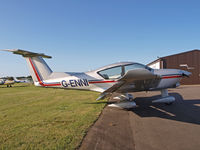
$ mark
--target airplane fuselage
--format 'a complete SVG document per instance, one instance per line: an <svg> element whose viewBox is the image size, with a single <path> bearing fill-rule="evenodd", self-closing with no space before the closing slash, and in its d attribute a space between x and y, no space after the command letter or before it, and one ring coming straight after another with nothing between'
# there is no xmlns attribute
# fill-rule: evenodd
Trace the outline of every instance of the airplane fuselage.
<svg viewBox="0 0 200 150"><path fill-rule="evenodd" d="M102 92L109 88L118 82L117 80L106 80L102 77L95 71L90 71L92 72L80 73L58 73L54 72L50 77L50 79L42 81L39 77L39 74L38 77L38 81L40 82L35 82L36 87L37 86L50 87L56 87L68 89L76 89L89 90L93 91ZM147 90L145 91L159 90L165 88L173 88L179 86L180 79L182 78L183 70L173 69L160 69L156 70L153 70L154 74L161 75L162 79L158 81L155 81L156 87L154 86L155 87L148 86L148 81L148 80L143 84L141 85L147 85L143 87L136 87L130 83L131 88L127 87L126 92L133 92L142 91ZM54 77L56 76L60 76L62 77L54 78ZM125 91L122 90L121 92L125 92ZM149 84L149 85L153 85L151 84ZM51 78L52 75L52 80Z"/></svg>
<svg viewBox="0 0 200 150"><path fill-rule="evenodd" d="M11 52L15 54L22 55L26 59L33 81L36 86L48 87L69 89L88 90L94 91L101 92L100 96L96 99L98 100L102 99L111 94L115 92L120 94L127 99L130 100L132 99L128 92L150 91L157 90L161 90L161 98L153 102L161 102L169 104L176 100L174 97L169 96L167 88L174 88L180 85L180 79L185 76L189 76L191 73L183 70L173 69L153 69L145 65L139 63L133 62L121 62L108 65L93 71L85 72L81 73L65 72L61 73L53 72L43 59L44 58L50 58L52 57L41 53L36 53L18 49L11 50L3 50Z"/></svg>

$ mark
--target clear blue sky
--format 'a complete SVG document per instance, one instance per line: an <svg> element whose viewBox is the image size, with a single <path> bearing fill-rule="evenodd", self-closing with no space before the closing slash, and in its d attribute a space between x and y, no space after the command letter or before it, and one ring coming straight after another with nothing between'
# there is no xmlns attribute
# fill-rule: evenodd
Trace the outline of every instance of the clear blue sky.
<svg viewBox="0 0 200 150"><path fill-rule="evenodd" d="M157 58L157 56L164 56L181 52L193 49L200 49L200 1L188 0L100 0L22 0L0 0L0 49L18 48L38 52L42 52L52 56L54 58L46 61L54 71L85 71L103 66L114 62L125 61L133 61L146 64ZM29 75L28 69L25 60L19 56L4 52L0 52L0 76L16 76Z"/></svg>

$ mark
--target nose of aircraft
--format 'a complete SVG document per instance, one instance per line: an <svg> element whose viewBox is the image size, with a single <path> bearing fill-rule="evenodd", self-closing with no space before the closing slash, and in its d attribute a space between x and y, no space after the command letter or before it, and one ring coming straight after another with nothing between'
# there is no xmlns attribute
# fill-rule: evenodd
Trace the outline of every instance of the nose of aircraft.
<svg viewBox="0 0 200 150"><path fill-rule="evenodd" d="M191 74L192 73L184 70L180 70L181 73L184 78L184 76L189 77Z"/></svg>

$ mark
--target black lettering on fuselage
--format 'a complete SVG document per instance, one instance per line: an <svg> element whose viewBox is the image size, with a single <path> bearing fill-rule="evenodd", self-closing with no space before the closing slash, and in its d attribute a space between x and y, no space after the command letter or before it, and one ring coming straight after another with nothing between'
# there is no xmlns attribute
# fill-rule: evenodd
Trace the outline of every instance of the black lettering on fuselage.
<svg viewBox="0 0 200 150"><path fill-rule="evenodd" d="M63 87L68 87L68 85L66 81L64 79L63 81L62 79L61 84Z"/></svg>
<svg viewBox="0 0 200 150"><path fill-rule="evenodd" d="M70 83L71 87L76 87L76 86L74 82L76 80L69 80L69 85Z"/></svg>
<svg viewBox="0 0 200 150"><path fill-rule="evenodd" d="M85 86L89 86L87 79L80 79L80 82Z"/></svg>
<svg viewBox="0 0 200 150"><path fill-rule="evenodd" d="M75 79L77 80L73 80L65 81L67 80L62 80L61 83L63 87L70 87L68 86L74 87L78 87L89 86L89 83L87 79Z"/></svg>
<svg viewBox="0 0 200 150"><path fill-rule="evenodd" d="M81 79L77 80L74 80L77 87L78 86L83 86L83 85L80 81Z"/></svg>

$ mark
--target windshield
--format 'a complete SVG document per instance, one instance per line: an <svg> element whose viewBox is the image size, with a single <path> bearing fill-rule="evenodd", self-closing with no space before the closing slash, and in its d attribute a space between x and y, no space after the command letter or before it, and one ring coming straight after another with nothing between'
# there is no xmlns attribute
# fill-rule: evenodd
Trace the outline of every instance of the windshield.
<svg viewBox="0 0 200 150"><path fill-rule="evenodd" d="M122 67L120 66L111 68L98 72L104 79L117 79L121 77L122 75Z"/></svg>
<svg viewBox="0 0 200 150"><path fill-rule="evenodd" d="M143 65L144 64L135 63L133 64L131 64L123 66L119 66L103 70L98 72L98 74L104 78L105 79L119 79L121 77L130 70L139 69L148 69L149 71L153 70L147 66Z"/></svg>
<svg viewBox="0 0 200 150"><path fill-rule="evenodd" d="M142 64L134 63L136 64L132 64L130 65L124 66L125 70L125 73L129 71L129 70L140 69L148 69L150 72L151 70L152 69Z"/></svg>

